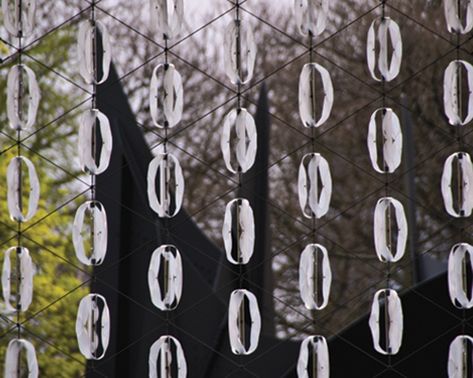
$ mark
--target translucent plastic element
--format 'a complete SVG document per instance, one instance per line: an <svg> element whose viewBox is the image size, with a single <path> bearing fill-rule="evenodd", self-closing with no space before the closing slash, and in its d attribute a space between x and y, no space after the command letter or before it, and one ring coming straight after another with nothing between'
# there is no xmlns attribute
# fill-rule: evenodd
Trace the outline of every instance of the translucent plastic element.
<svg viewBox="0 0 473 378"><path fill-rule="evenodd" d="M448 276L449 292L451 300L454 306L461 309L469 309L473 307L473 285L472 281L468 286L468 280L463 278L473 274L473 247L467 243L460 243L453 246L451 250L448 262Z"/></svg>
<svg viewBox="0 0 473 378"><path fill-rule="evenodd" d="M96 266L102 264L107 251L108 232L107 223L107 216L104 206L98 201L94 200L85 202L77 209L74 220L72 232L73 243L78 260L82 263L88 266ZM86 254L85 238L90 238L90 250ZM86 216L91 218L91 229L89 230L85 225Z"/></svg>
<svg viewBox="0 0 473 378"><path fill-rule="evenodd" d="M373 168L379 173L392 173L400 166L402 155L403 137L399 119L391 108L378 108L372 115L370 119L367 142L368 146L369 154ZM383 146L382 160L381 165L378 161L378 155L377 138L378 140L376 117L380 111L382 114L382 122L381 126L382 130Z"/></svg>
<svg viewBox="0 0 473 378"><path fill-rule="evenodd" d="M472 190L473 180L473 167L470 156L467 152L456 152L448 157L444 165L441 183L441 189L445 208L448 214L454 217L467 217L471 215L473 207L473 194ZM453 181L454 162L458 169L455 169L459 176ZM453 191L455 185L459 186L456 188L460 195L455 195L455 202Z"/></svg>
<svg viewBox="0 0 473 378"><path fill-rule="evenodd" d="M81 124L79 130L79 158L81 167L84 172L97 175L104 172L108 168L112 151L113 143L111 130L109 121L106 115L96 109L93 109L84 113L81 120ZM95 126L98 120L99 122L99 126L101 145L99 150L95 149L98 142L95 137ZM96 153L99 157L99 162L98 166L94 156Z"/></svg>
<svg viewBox="0 0 473 378"><path fill-rule="evenodd" d="M2 284L2 292L4 300L5 310L5 314L11 314L17 311L26 311L29 307L32 301L33 293L33 264L28 249L21 247L11 247L5 252L4 257L1 280ZM12 275L11 258L12 253L16 254L16 259L18 259L20 272L19 288L17 288L16 295L12 296L11 287L17 280L16 275L16 267L13 267L13 273ZM18 308L16 303L18 299Z"/></svg>
<svg viewBox="0 0 473 378"><path fill-rule="evenodd" d="M36 117L41 96L40 91L35 74L30 68L23 64L12 66L8 74L7 83L7 114L10 127L16 130L22 130L32 128L36 121ZM20 88L25 88L26 86L28 89L28 95L24 97L23 89L20 91ZM24 103L27 99L27 112L24 108ZM25 78L27 79L27 84L23 83ZM21 92L21 102L20 99L20 94Z"/></svg>
<svg viewBox="0 0 473 378"><path fill-rule="evenodd" d="M299 31L304 36L318 36L325 30L329 7L329 0L294 0L294 7L295 17Z"/></svg>
<svg viewBox="0 0 473 378"><path fill-rule="evenodd" d="M297 366L297 372L298 378L329 378L330 372L329 352L326 340L323 336L318 335L314 336L310 336L303 340L301 344ZM314 371L312 364L309 367L309 361L312 360L316 363L316 370Z"/></svg>
<svg viewBox="0 0 473 378"><path fill-rule="evenodd" d="M332 193L332 181L330 173L330 169L327 161L318 153L312 153L304 155L299 168L298 183L299 204L305 217L310 218L314 217L320 218L328 212Z"/></svg>
<svg viewBox="0 0 473 378"><path fill-rule="evenodd" d="M329 117L333 106L334 96L333 86L329 72L323 67L316 63L309 63L304 65L300 75L299 84L299 110L301 119L305 127L318 127L325 123ZM320 117L317 120L317 105L316 103L317 89L315 84L316 80L316 75L320 75L323 88L324 96Z"/></svg>
<svg viewBox="0 0 473 378"><path fill-rule="evenodd" d="M448 378L467 378L467 372L471 371L472 365L473 356L471 351L473 347L473 338L468 335L459 335L451 342L449 350L448 365Z"/></svg>
<svg viewBox="0 0 473 378"><path fill-rule="evenodd" d="M375 19L372 23L368 31L367 46L367 57L368 67L372 77L377 81L391 81L399 75L402 58L402 40L398 23L387 17ZM379 44L379 54L377 57L376 45L376 36ZM391 58L389 59L388 54L392 50ZM377 35L375 31L376 26L378 26ZM390 41L391 48L388 46Z"/></svg>
<svg viewBox="0 0 473 378"><path fill-rule="evenodd" d="M150 263L148 273L148 282L152 303L158 308L163 311L169 311L175 309L178 305L182 295L183 279L183 272L181 256L177 248L172 245L162 245L153 252Z"/></svg>
<svg viewBox="0 0 473 378"><path fill-rule="evenodd" d="M94 25L90 20L85 20L79 25L78 40L79 70L81 75L87 84L101 84L105 82L109 75L111 60L111 45L108 30L102 22L96 20ZM96 42L99 34L97 31L99 31L102 39L102 54L95 51L98 45ZM96 66L95 58L102 55L101 66ZM95 76L102 72L101 79Z"/></svg>
<svg viewBox="0 0 473 378"><path fill-rule="evenodd" d="M402 344L403 324L403 315L401 301L396 291L391 289L383 289L376 292L371 309L371 314L369 320L369 325L372 335L374 347L377 352L386 355L393 355L397 354ZM382 328L385 334L385 344L381 346L380 339L380 334ZM381 305L384 305L384 316L380 317ZM381 328L381 322L385 325Z"/></svg>
<svg viewBox="0 0 473 378"><path fill-rule="evenodd" d="M8 206L11 219L18 222L25 222L30 220L36 213L38 205L40 193L40 189L38 177L34 165L28 158L21 156L16 156L10 162L7 171L7 184L8 188L7 197ZM22 196L24 187L23 182L24 173L23 164L27 166L29 181L29 190L28 207L26 215L23 213L24 209Z"/></svg>
<svg viewBox="0 0 473 378"><path fill-rule="evenodd" d="M35 21L36 5L37 1L35 0L2 0L3 23L8 32L14 37L27 37L34 31ZM20 1L21 1L21 18L20 20L19 7Z"/></svg>
<svg viewBox="0 0 473 378"><path fill-rule="evenodd" d="M148 198L150 207L162 218L170 218L175 216L180 210L182 203L184 191L184 179L181 167L176 157L169 153L159 153L151 162L148 168L147 185ZM159 195L156 189L157 183L159 186ZM159 175L159 184L155 181Z"/></svg>
<svg viewBox="0 0 473 378"><path fill-rule="evenodd" d="M153 71L151 79L149 98L151 116L155 126L162 128L168 127L171 128L178 124L182 118L183 108L183 88L181 76L172 64L159 64Z"/></svg>
<svg viewBox="0 0 473 378"><path fill-rule="evenodd" d="M466 12L465 20L461 20L459 13L458 4L458 0L444 0L444 9L447 25L448 31L452 33L456 33L465 34L471 31L473 27L473 0L462 0L462 2L466 2Z"/></svg>
<svg viewBox="0 0 473 378"><path fill-rule="evenodd" d="M183 349L179 341L174 336L164 335L159 338L156 342L154 342L150 349L149 360L149 378L186 378L187 374L187 365ZM176 360L175 366L176 364L177 371L176 375L171 375L173 360Z"/></svg>
<svg viewBox="0 0 473 378"><path fill-rule="evenodd" d="M79 306L76 323L76 333L80 352L88 359L99 360L103 358L108 347L110 334L110 316L108 306L104 297L98 294L90 294L82 298Z"/></svg>
<svg viewBox="0 0 473 378"><path fill-rule="evenodd" d="M233 291L230 297L228 319L228 324L230 343L232 352L237 355L248 355L254 352L258 346L261 327L261 318L256 297L250 291L243 289L239 289ZM245 343L246 337L242 336L247 333L247 327L249 327L249 339ZM248 319L245 312L249 312L249 319Z"/></svg>
<svg viewBox="0 0 473 378"><path fill-rule="evenodd" d="M307 309L314 310L320 310L326 307L329 299L332 277L329 257L326 248L319 244L309 244L303 251L300 258L299 271L299 287L301 297Z"/></svg>
<svg viewBox="0 0 473 378"><path fill-rule="evenodd" d="M251 168L255 160L257 149L257 133L254 120L250 113L245 108L231 110L226 116L224 122L221 140L221 148L224 160L227 168L230 172L235 173L240 172L245 173ZM232 161L236 160L236 164Z"/></svg>
<svg viewBox="0 0 473 378"><path fill-rule="evenodd" d="M462 126L467 124L473 120L473 66L469 63L463 60L453 60L447 67L444 74L444 110L450 124L456 126ZM464 75L459 75L463 67L466 71L467 75L468 103L466 108L467 112L463 118L462 111L460 104L459 97L460 93L459 84L463 85L459 79Z"/></svg>
<svg viewBox="0 0 473 378"><path fill-rule="evenodd" d="M180 33L184 26L185 21L184 18L184 0L150 0L151 14L151 18L152 28L156 27L158 32L163 39L173 39Z"/></svg>
<svg viewBox="0 0 473 378"><path fill-rule="evenodd" d="M253 211L248 200L242 198L238 198L229 202L226 207L222 232L226 254L228 261L235 265L242 264L247 264L253 254L255 238L255 228Z"/></svg>
<svg viewBox="0 0 473 378"><path fill-rule="evenodd" d="M29 341L22 339L14 339L9 342L6 352L5 363L5 373L4 377L13 378L18 378L22 377L35 378L39 377L39 372L35 349L33 345ZM19 368L20 360L20 355L23 349L27 365L27 375L19 374L20 369L25 374L24 370Z"/></svg>
<svg viewBox="0 0 473 378"><path fill-rule="evenodd" d="M397 200L391 197L384 197L379 199L376 205L374 215L374 238L376 253L381 262L397 262L404 256L407 241L408 231L408 227L403 205ZM394 208L394 220L392 217L392 208ZM395 252L394 251L394 241L396 241Z"/></svg>
<svg viewBox="0 0 473 378"><path fill-rule="evenodd" d="M233 84L247 84L253 77L256 55L257 46L255 42L253 32L250 25L244 20L232 20L225 30L224 43L224 63L225 71L228 77Z"/></svg>

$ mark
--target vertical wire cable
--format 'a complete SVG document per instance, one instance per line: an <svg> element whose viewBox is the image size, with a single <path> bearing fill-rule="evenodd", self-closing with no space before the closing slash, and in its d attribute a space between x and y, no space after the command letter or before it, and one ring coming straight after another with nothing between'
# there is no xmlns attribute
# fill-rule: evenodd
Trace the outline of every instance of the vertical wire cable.
<svg viewBox="0 0 473 378"><path fill-rule="evenodd" d="M238 77L242 78L241 55L241 31L240 4L239 0L236 0L235 5L235 20L237 28L236 39L236 65ZM239 288L243 289L243 264L241 264L242 258L240 248L240 224L239 220L240 216L240 208L241 200L238 199L236 209L236 240L237 260L239 263ZM245 315L245 307L243 304L240 308L239 320L239 324L238 324L243 346L246 342ZM237 87L237 114L241 113L241 82L238 80ZM238 187L241 192L242 185L242 170L240 165L238 165L237 175L238 179Z"/></svg>
<svg viewBox="0 0 473 378"><path fill-rule="evenodd" d="M169 264L168 260L165 260L164 269L164 280L163 278L164 291L166 294L169 289L168 284L169 276ZM164 158L167 162L167 154L168 132L169 123L165 120L164 126L164 130L165 136L163 144ZM165 71L169 68L168 55L168 36L164 34L164 38L165 46L164 51L165 65L164 69ZM165 369L166 378L171 377L170 365L168 359L168 353L164 353L163 356L164 357ZM169 234L168 219L164 217L163 222L164 234L166 239L163 243L168 243ZM170 326L169 311L166 311L166 315L165 319L166 325L166 334L169 335L170 331ZM170 177L169 167L167 163L165 166L165 185L167 185L168 180ZM170 344L168 348L171 348ZM167 193L167 189L165 192Z"/></svg>
<svg viewBox="0 0 473 378"><path fill-rule="evenodd" d="M92 94L92 110L96 110L96 99L98 75L97 46L97 32L96 21L95 4L96 0L92 0L90 20L93 28L92 41L92 61L93 73ZM91 180L90 193L92 210L90 214L91 228L91 242L92 248L95 248L94 238L95 230L94 216L95 196L96 175L91 172ZM95 163L96 161L96 151L97 147L96 142L96 120L92 125L92 158ZM93 321L92 326L92 332L91 345L94 345L94 341L96 324ZM93 267L91 281L93 285L96 279L95 274L95 270ZM90 367L93 372L95 369L93 360L90 360ZM96 298L94 295L93 299L97 306Z"/></svg>
<svg viewBox="0 0 473 378"><path fill-rule="evenodd" d="M392 357L390 353L391 349L389 337L389 328L390 320L389 315L388 296L385 297L384 314L384 325L386 349L388 352L387 358L388 362L388 369L391 369L391 361ZM391 252L393 247L392 238L392 207L390 204L387 209L387 213L386 215L388 223L387 228L388 235L387 236L387 243L388 247ZM386 172L384 174L384 179L385 197L388 198L390 193L388 171L385 157L383 152L383 168ZM383 109L382 113L384 117L386 113L386 79L383 73L381 77L382 103ZM386 263L386 288L391 289L391 264L389 260ZM381 23L386 22L386 0L382 0L381 11Z"/></svg>
<svg viewBox="0 0 473 378"><path fill-rule="evenodd" d="M21 320L20 313L21 309L20 298L21 274L20 258L22 241L22 228L21 221L20 218L17 222L17 237L16 260L16 276L17 286L16 291L17 335L17 339L21 339L21 326L20 322ZM18 41L19 45L18 50L18 62L20 75L19 76L19 86L18 105L19 119L22 120L22 106L23 98L22 94L23 90L23 79L22 58L23 52L22 43L23 33L22 14L23 8L22 0L18 1L19 27L19 34ZM22 201L22 171L21 166L22 164L20 159L18 159L18 193L19 207L22 211L23 206ZM17 157L21 157L21 126L17 131ZM21 365L18 361L17 370L18 377L20 377L21 371Z"/></svg>
<svg viewBox="0 0 473 378"><path fill-rule="evenodd" d="M384 323L385 339L387 354L388 369L391 369L391 355L390 350L391 348L389 338L389 329L390 321L388 303L388 298L386 295L385 300ZM387 243L388 249L392 251L392 207L389 203L386 216L388 222L387 229ZM386 113L386 79L384 74L382 74L381 79L383 116L384 117ZM383 154L383 168L385 171L384 175L385 179L385 197L388 198L390 193L388 174L389 170L386 163L384 153ZM390 274L390 262L389 259L386 263L385 278L386 276L386 287L389 291L391 285ZM385 10L386 0L382 0L382 10L381 23L386 22L386 8Z"/></svg>
<svg viewBox="0 0 473 378"><path fill-rule="evenodd" d="M315 79L315 75L310 75L310 94L313 112L314 119L317 119L316 112L316 102L315 85L316 87ZM317 255L314 261L315 265L314 270L315 273L313 279L315 298L315 302L318 303L319 301L318 274L318 260ZM309 51L309 64L314 63L314 50L313 43L315 37L310 29L308 33ZM312 242L315 243L317 242L317 218L313 211L311 211L311 224ZM315 154L316 148L316 128L311 126L311 152ZM312 360L312 366L314 377L317 366L315 357ZM315 314L312 310L312 316L314 328L316 327Z"/></svg>
<svg viewBox="0 0 473 378"><path fill-rule="evenodd" d="M318 258L316 254L314 261L314 272L315 272L313 280L314 284L315 302L318 303L319 301L318 274ZM315 79L315 75L311 75L310 84L310 93L313 111L314 111L313 115L314 119L317 119L316 114L316 109ZM308 33L309 45L309 64L314 62L314 58L313 43L315 37L310 29ZM315 214L311 210L311 225L312 229L313 243L317 243L317 218ZM316 148L316 128L311 126L311 152L315 154ZM312 369L313 377L317 377L317 367L318 369L317 359L313 357L312 360ZM312 310L312 316L314 328L316 327L315 314ZM316 174L318 175L318 171Z"/></svg>

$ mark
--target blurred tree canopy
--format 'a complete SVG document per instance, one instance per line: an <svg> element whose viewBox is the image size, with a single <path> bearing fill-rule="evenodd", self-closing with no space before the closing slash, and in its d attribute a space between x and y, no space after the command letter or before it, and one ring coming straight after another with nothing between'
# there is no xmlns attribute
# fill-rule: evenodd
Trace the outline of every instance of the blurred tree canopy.
<svg viewBox="0 0 473 378"><path fill-rule="evenodd" d="M385 287L386 268L376 257L372 232L374 207L378 199L385 195L385 178L371 168L366 142L369 118L382 104L382 86L371 78L366 63L366 39L370 22L381 15L380 1L343 0L330 2L330 17L327 30L315 40L314 60L330 71L335 91L335 102L330 119L316 131L316 152L321 152L330 164L334 189L330 212L320 221L315 241L325 245L329 252L333 273L332 290L328 307L323 311L311 312L304 308L298 293L298 268L300 252L313 238L308 236L312 223L301 216L297 194L297 172L302 156L310 151L310 134L301 123L297 104L299 75L303 65L309 61L308 42L298 34L290 2L248 1L242 5L242 16L253 25L258 49L255 76L248 88L244 87L243 103L254 115L260 86L264 82L269 90L270 109L272 122L270 164L269 168L271 225L277 330L281 337L299 338L311 333L335 334L369 311L375 290ZM460 239L467 242L471 237L469 231L460 236L461 223L451 220L444 210L440 190L440 178L445 158L459 148L457 136L443 114L443 72L450 61L456 58L455 40L447 30L441 1L410 2L391 0L386 2L386 14L400 25L403 43L403 58L400 76L386 85L386 106L392 107L402 121L404 133L407 119L412 121L413 160L402 164L389 179L389 194L403 203L406 211L415 210L416 233L408 235L413 247L398 264L389 268L393 286L402 291L411 286L413 270L410 252L444 261L452 245ZM224 74L221 41L223 30L232 17L231 12L179 43L171 45L169 59L184 77L184 121L171 133L170 149L179 156L186 178L185 207L216 244L222 246L221 229L225 205L234 194L215 200L232 187L223 163L219 145L223 117L236 103L234 89ZM122 81L138 118L138 126L143 128L152 147L156 147L164 138L149 119L148 93L149 79L163 49L147 24L142 22L143 12L124 2L104 7L104 18L113 33L122 54L115 56L117 67L123 74L136 69ZM218 2L201 18L189 16L189 33L231 7L231 2ZM458 52L461 58L470 59L471 43L466 35ZM138 25L138 35L116 20L107 18L107 12L130 25ZM414 175L415 193L408 192L407 175ZM471 134L464 133L465 149L471 145ZM154 58L142 68L140 63Z"/></svg>
<svg viewBox="0 0 473 378"><path fill-rule="evenodd" d="M33 302L27 312L10 316L1 315L0 324L0 370L3 376L5 351L9 341L17 336L16 322L21 324L20 335L35 345L41 377L80 377L84 373L85 360L78 350L75 332L75 320L79 301L88 292L89 274L76 259L71 237L71 227L76 206L81 202L80 194L86 187L77 180L77 162L69 157L77 155L73 143L77 130L77 110L69 111L81 102L83 94L77 91L71 91L52 70L61 71L70 59L70 50L75 42L75 30L70 26L50 34L25 52L22 61L34 71L41 89L41 99L36 124L33 129L22 133L23 140L19 149L16 140L16 132L9 127L6 117L6 79L9 68L18 62L14 40L3 43L1 53L4 58L10 56L1 67L0 88L0 116L2 127L0 131L0 173L3 183L0 187L0 238L3 251L17 244L17 223L10 219L7 204L6 172L9 162L19 151L34 163L40 181L41 191L39 209L34 218L22 225L21 244L29 250L34 266ZM12 265L14 273L16 261L13 253ZM15 293L16 284L11 283Z"/></svg>

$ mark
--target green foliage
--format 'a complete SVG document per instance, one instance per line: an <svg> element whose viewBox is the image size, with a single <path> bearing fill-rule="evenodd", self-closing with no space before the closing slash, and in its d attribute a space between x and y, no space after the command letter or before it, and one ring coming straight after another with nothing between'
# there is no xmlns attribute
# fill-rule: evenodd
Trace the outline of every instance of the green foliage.
<svg viewBox="0 0 473 378"><path fill-rule="evenodd" d="M75 322L77 307L81 298L89 292L88 273L75 258L71 237L71 228L75 209L81 199L70 201L86 188L69 173L75 169L74 165L75 147L72 142L77 132L76 117L81 108L54 122L50 122L80 103L82 94L80 88L73 91L67 81L51 71L48 67L62 73L67 70L67 64L74 39L75 29L57 30L27 52L24 61L35 72L39 82L42 96L35 129L40 131L26 140L19 151L34 162L41 184L41 198L38 212L32 220L22 225L24 232L21 238L21 244L29 249L35 268L33 301L28 311L20 315L20 319L4 317L0 324L0 371L3 371L3 364L6 347L9 341L16 336L17 330L6 333L19 321L22 325L21 336L35 345L41 377L81 377L85 370L85 360L78 350L75 332ZM10 66L6 64L1 67L0 89L0 121L3 126L0 132L0 179L3 183L0 187L0 242L2 251L17 245L16 234L17 224L9 218L6 197L6 169L11 158L17 154L16 136L9 128L6 118L6 75ZM15 52L14 48L9 48L9 53Z"/></svg>

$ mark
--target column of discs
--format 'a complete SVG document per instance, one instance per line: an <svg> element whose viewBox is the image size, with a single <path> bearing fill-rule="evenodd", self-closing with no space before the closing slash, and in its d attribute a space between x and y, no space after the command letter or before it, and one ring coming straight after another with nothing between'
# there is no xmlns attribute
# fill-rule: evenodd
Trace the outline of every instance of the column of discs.
<svg viewBox="0 0 473 378"><path fill-rule="evenodd" d="M181 298L183 286L183 270L181 254L177 247L171 243L167 220L177 215L181 208L184 194L184 178L179 160L169 149L169 130L178 125L181 120L183 112L183 85L181 76L175 66L169 62L169 43L177 37L185 24L184 13L184 2L180 0L149 0L151 9L151 23L159 42L164 44L164 62L159 63L153 70L149 89L149 105L153 126L163 131L164 137L157 149L157 153L148 166L147 187L149 206L160 218L164 228L163 243L153 251L149 264L148 275L149 292L153 305L166 314L166 332L151 345L149 352L149 378L185 378L187 374L187 365L183 348L178 339L170 334L169 313L177 308Z"/></svg>
<svg viewBox="0 0 473 378"><path fill-rule="evenodd" d="M451 341L448 358L448 377L453 378L464 378L468 377L473 366L471 351L473 344L473 338L466 331L465 325L466 319L466 311L473 307L473 296L471 278L473 271L473 246L465 241L466 218L471 216L473 208L473 165L464 141L465 128L470 124L473 118L473 65L460 57L462 35L470 33L473 27L473 5L472 1L444 0L444 9L447 28L456 43L456 58L449 63L444 72L443 91L444 112L450 126L454 128L458 150L446 158L441 179L441 189L445 210L460 226L460 239L451 248L448 260L448 288L451 301L456 308L462 310L462 325L460 334Z"/></svg>
<svg viewBox="0 0 473 378"><path fill-rule="evenodd" d="M228 78L236 88L237 95L236 106L227 113L224 119L221 137L221 149L225 165L228 171L237 176L240 188L242 175L252 167L256 158L257 146L257 134L255 122L249 111L243 107L241 95L242 87L250 82L254 73L256 53L256 46L252 28L248 21L243 15L240 6L241 0L234 0L233 18L227 25L224 32L224 69ZM253 212L250 202L246 198L239 197L233 199L226 205L222 229L222 235L227 259L230 263L239 267L239 288L233 291L230 296L228 308L228 328L231 350L236 355L248 355L254 352L258 346L261 328L261 318L257 298L252 292L243 287L244 268L253 255L255 238L255 226Z"/></svg>
<svg viewBox="0 0 473 378"><path fill-rule="evenodd" d="M374 212L373 231L375 251L379 261L385 264L385 287L376 292L373 299L369 321L374 349L379 353L388 356L388 365L390 365L391 356L397 354L402 344L403 326L403 314L401 301L396 290L392 288L391 271L392 264L399 261L405 254L408 233L407 222L403 205L400 201L390 195L389 176L397 170L402 160L402 131L400 121L394 110L386 105L386 84L392 81L399 75L402 59L402 40L399 26L395 21L386 15L386 6L384 0L381 5L382 13L380 17L373 20L369 28L367 38L367 60L368 68L372 78L380 84L382 93L382 105L371 114L368 127L367 144L372 168L379 174L384 175L385 185L384 196L377 200Z"/></svg>
<svg viewBox="0 0 473 378"><path fill-rule="evenodd" d="M36 76L33 70L23 62L25 40L32 36L35 30L35 15L36 1L14 1L2 0L2 6L4 26L11 38L17 41L17 58L9 70L7 78L7 117L9 126L16 134L16 156L10 160L7 170L7 202L9 214L12 221L17 223L16 245L10 247L3 253L2 276L2 290L3 298L2 315L16 325L16 336L9 341L5 355L4 374L9 377L16 378L25 373L32 378L38 377L39 371L35 348L31 342L22 338L21 313L27 311L33 299L33 276L34 272L33 261L27 248L23 246L22 234L23 224L29 221L36 215L40 194L40 186L35 167L32 161L22 154L22 132L34 129L41 95ZM25 359L27 366L22 366ZM25 357L20 359L20 354ZM29 181L29 185L24 184Z"/></svg>
<svg viewBox="0 0 473 378"><path fill-rule="evenodd" d="M109 165L113 146L111 127L107 116L98 109L96 101L97 87L106 82L109 74L111 62L111 43L107 28L96 16L96 0L92 0L86 13L88 17L79 24L77 36L77 45L79 61L79 72L84 83L91 88L90 107L81 114L78 136L78 154L81 170L90 177L89 198L78 207L75 214L72 232L72 239L77 259L84 265L92 268L92 281L95 267L101 265L106 258L108 239L107 214L104 205L96 199L96 176L106 171ZM106 298L99 293L90 293L82 298L78 306L76 321L76 333L79 349L83 356L90 360L100 360L106 355L110 337L110 315Z"/></svg>
<svg viewBox="0 0 473 378"><path fill-rule="evenodd" d="M305 247L300 256L299 265L299 289L301 298L306 308L312 311L319 311L324 309L329 301L332 279L331 265L327 248L318 241L317 234L318 220L325 216L329 210L332 193L332 181L329 164L325 157L317 151L316 142L318 128L325 124L330 116L334 99L333 85L329 71L314 59L314 41L325 31L329 13L329 0L324 0L319 2L296 0L294 6L295 19L300 33L307 40L309 56L309 61L303 66L299 79L299 111L302 125L310 131L311 145L309 153L304 155L299 166L298 179L298 194L300 207L304 217L311 220L311 242ZM326 378L330 376L329 350L326 338L321 334L307 336L301 343L297 365L297 371L298 377Z"/></svg>

